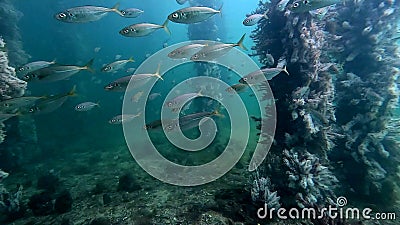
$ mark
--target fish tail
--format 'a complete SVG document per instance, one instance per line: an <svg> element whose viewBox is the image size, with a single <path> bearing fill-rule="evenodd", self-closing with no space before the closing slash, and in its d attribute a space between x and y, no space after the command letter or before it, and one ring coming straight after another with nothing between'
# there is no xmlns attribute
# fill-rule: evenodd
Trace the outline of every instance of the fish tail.
<svg viewBox="0 0 400 225"><path fill-rule="evenodd" d="M244 39L246 34L243 34L243 35L239 41L238 41L236 45L243 49L244 50L248 51L246 50L248 50L243 44Z"/></svg>
<svg viewBox="0 0 400 225"><path fill-rule="evenodd" d="M158 64L158 67L156 73L154 74L152 74L162 80L164 80L160 74L160 70L161 64Z"/></svg>
<svg viewBox="0 0 400 225"><path fill-rule="evenodd" d="M51 64L57 64L57 61L55 57L50 63Z"/></svg>
<svg viewBox="0 0 400 225"><path fill-rule="evenodd" d="M171 35L171 33L168 27L168 23L169 21L167 18L164 23L163 22L162 27L168 35Z"/></svg>
<svg viewBox="0 0 400 225"><path fill-rule="evenodd" d="M222 9L224 4L222 3L219 9L218 8L218 12L222 18Z"/></svg>
<svg viewBox="0 0 400 225"><path fill-rule="evenodd" d="M268 8L263 14L263 16L265 19L269 19L268 15L266 14L270 11L269 10Z"/></svg>
<svg viewBox="0 0 400 225"><path fill-rule="evenodd" d="M111 11L115 12L119 15L123 17L124 17L124 16L119 9L119 7L120 3L116 3L111 9Z"/></svg>
<svg viewBox="0 0 400 225"><path fill-rule="evenodd" d="M100 101L99 99L96 103L96 106L100 108L101 106L100 105Z"/></svg>
<svg viewBox="0 0 400 225"><path fill-rule="evenodd" d="M225 115L221 114L219 110L219 108L215 110L212 112L212 115L217 116L221 118L225 118Z"/></svg>
<svg viewBox="0 0 400 225"><path fill-rule="evenodd" d="M132 56L127 60L130 62L135 62L134 58Z"/></svg>
<svg viewBox="0 0 400 225"><path fill-rule="evenodd" d="M94 58L92 58L88 63L87 62L83 68L87 70L92 73L96 72L95 71L92 66L94 61Z"/></svg>
<svg viewBox="0 0 400 225"><path fill-rule="evenodd" d="M287 72L287 68L286 65L285 65L282 70L284 72L288 75L290 75L288 71Z"/></svg>
<svg viewBox="0 0 400 225"><path fill-rule="evenodd" d="M77 96L76 89L76 85L74 85L72 89L67 93L67 96L72 96L70 97Z"/></svg>

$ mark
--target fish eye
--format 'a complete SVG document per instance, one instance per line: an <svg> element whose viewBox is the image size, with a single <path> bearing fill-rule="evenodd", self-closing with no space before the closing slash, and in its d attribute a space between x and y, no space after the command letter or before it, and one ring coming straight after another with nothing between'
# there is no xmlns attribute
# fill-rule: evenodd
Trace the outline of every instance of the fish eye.
<svg viewBox="0 0 400 225"><path fill-rule="evenodd" d="M23 76L26 78L24 79L29 79L31 77L28 75Z"/></svg>
<svg viewBox="0 0 400 225"><path fill-rule="evenodd" d="M4 104L5 107L9 107L9 104L7 103Z"/></svg>
<svg viewBox="0 0 400 225"><path fill-rule="evenodd" d="M24 67L21 67L17 70L20 71L24 71Z"/></svg>
<svg viewBox="0 0 400 225"><path fill-rule="evenodd" d="M111 66L107 66L106 68L105 66L105 71L111 70Z"/></svg>
<svg viewBox="0 0 400 225"><path fill-rule="evenodd" d="M174 18L178 18L179 16L179 14L177 13L173 13L172 16Z"/></svg>
<svg viewBox="0 0 400 225"><path fill-rule="evenodd" d="M308 4L308 0L304 0L303 2L304 4Z"/></svg>
<svg viewBox="0 0 400 225"><path fill-rule="evenodd" d="M61 20L62 19L66 17L66 14L64 13L59 13L58 16Z"/></svg>
<svg viewBox="0 0 400 225"><path fill-rule="evenodd" d="M247 19L246 18L245 23L249 23L250 21L251 20Z"/></svg>
<svg viewBox="0 0 400 225"><path fill-rule="evenodd" d="M170 126L166 127L170 130L172 129L172 125L168 125Z"/></svg>
<svg viewBox="0 0 400 225"><path fill-rule="evenodd" d="M113 86L118 87L120 85L118 83L114 83Z"/></svg>
<svg viewBox="0 0 400 225"><path fill-rule="evenodd" d="M298 4L300 3L296 2L294 3L293 4L293 8L296 8L300 5Z"/></svg>
<svg viewBox="0 0 400 225"><path fill-rule="evenodd" d="M172 102L169 102L168 105L170 108L172 106Z"/></svg>
<svg viewBox="0 0 400 225"><path fill-rule="evenodd" d="M127 13L123 10L119 11L121 12L121 14L125 15Z"/></svg>
<svg viewBox="0 0 400 225"><path fill-rule="evenodd" d="M114 123L116 122L116 119L112 119L111 122Z"/></svg>
<svg viewBox="0 0 400 225"><path fill-rule="evenodd" d="M249 78L245 77L242 79L246 82L248 79Z"/></svg>
<svg viewBox="0 0 400 225"><path fill-rule="evenodd" d="M126 34L129 33L129 29L124 29L123 32L124 33Z"/></svg>
<svg viewBox="0 0 400 225"><path fill-rule="evenodd" d="M31 108L30 107L29 112L34 112L34 110L35 109Z"/></svg>

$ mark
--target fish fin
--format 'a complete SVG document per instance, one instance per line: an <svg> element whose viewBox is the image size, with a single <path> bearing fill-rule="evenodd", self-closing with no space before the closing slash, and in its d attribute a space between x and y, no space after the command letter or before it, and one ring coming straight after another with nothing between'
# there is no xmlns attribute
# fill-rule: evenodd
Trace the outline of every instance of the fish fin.
<svg viewBox="0 0 400 225"><path fill-rule="evenodd" d="M127 60L130 62L135 62L134 58L132 56Z"/></svg>
<svg viewBox="0 0 400 225"><path fill-rule="evenodd" d="M268 8L263 14L263 16L265 19L269 19L268 15L266 14L270 11L269 10Z"/></svg>
<svg viewBox="0 0 400 225"><path fill-rule="evenodd" d="M52 64L57 64L57 61L55 57L50 63L50 64L54 65Z"/></svg>
<svg viewBox="0 0 400 225"><path fill-rule="evenodd" d="M99 99L96 103L97 107L101 108L99 107L102 107L100 105L100 101Z"/></svg>
<svg viewBox="0 0 400 225"><path fill-rule="evenodd" d="M243 44L244 39L246 34L243 34L243 35L239 41L238 41L236 45L243 49L244 50L248 51L246 50L248 50Z"/></svg>
<svg viewBox="0 0 400 225"><path fill-rule="evenodd" d="M94 58L92 58L89 62L85 64L84 68L89 71L89 72L94 73L95 71L92 66L94 61Z"/></svg>
<svg viewBox="0 0 400 225"><path fill-rule="evenodd" d="M74 96L77 96L76 89L76 85L74 85L72 89L67 93L67 96L72 96L70 97Z"/></svg>
<svg viewBox="0 0 400 225"><path fill-rule="evenodd" d="M163 28L168 35L171 35L171 33L168 27L168 23L169 21L167 18L164 23L162 25Z"/></svg>
<svg viewBox="0 0 400 225"><path fill-rule="evenodd" d="M124 16L119 9L119 7L120 3L116 3L111 9L111 11L115 12L119 15L123 17L124 17Z"/></svg>
<svg viewBox="0 0 400 225"><path fill-rule="evenodd" d="M288 71L287 72L287 68L286 65L285 65L282 70L284 72L288 75L290 75Z"/></svg>
<svg viewBox="0 0 400 225"><path fill-rule="evenodd" d="M219 108L215 110L214 110L212 114L213 115L217 116L221 118L225 118L225 115L224 115L219 112Z"/></svg>
<svg viewBox="0 0 400 225"><path fill-rule="evenodd" d="M222 9L224 4L222 3L218 10L221 17L222 17Z"/></svg>
<svg viewBox="0 0 400 225"><path fill-rule="evenodd" d="M154 74L152 74L162 80L164 80L160 74L160 70L161 64L158 64L158 67L156 73Z"/></svg>

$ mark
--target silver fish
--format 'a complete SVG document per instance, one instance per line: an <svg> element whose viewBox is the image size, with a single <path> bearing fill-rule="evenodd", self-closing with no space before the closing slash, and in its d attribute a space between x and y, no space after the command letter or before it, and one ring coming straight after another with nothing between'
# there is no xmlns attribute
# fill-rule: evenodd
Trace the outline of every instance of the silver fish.
<svg viewBox="0 0 400 225"><path fill-rule="evenodd" d="M44 99L39 101L33 106L28 109L28 111L23 110L22 113L25 114L31 114L38 115L52 112L61 107L69 97L77 96L76 95L76 86L74 86L71 91L68 92L68 93L51 96L49 96Z"/></svg>
<svg viewBox="0 0 400 225"><path fill-rule="evenodd" d="M208 19L209 18L214 15L217 14L221 13L221 9L217 10L211 8L205 7L188 7L176 11L168 15L168 19L173 22L178 23L189 24L198 23Z"/></svg>
<svg viewBox="0 0 400 225"><path fill-rule="evenodd" d="M193 55L190 59L190 60L195 61L211 61L227 53L233 48L237 46L245 50L247 50L247 48L243 45L243 41L245 37L245 33L237 43L227 44L224 43L220 44L211 45L203 47L202 49Z"/></svg>
<svg viewBox="0 0 400 225"><path fill-rule="evenodd" d="M151 101L155 99L160 96L162 95L159 93L153 93L149 95L148 99Z"/></svg>
<svg viewBox="0 0 400 225"><path fill-rule="evenodd" d="M104 66L101 70L103 72L114 72L118 70L123 68L127 63L131 62L135 62L133 58L133 57L128 58L130 59L124 60L119 60L108 64Z"/></svg>
<svg viewBox="0 0 400 225"><path fill-rule="evenodd" d="M248 26L252 26L258 23L261 19L266 18L264 19L268 19L268 18L267 14L269 10L267 10L263 13L265 14L254 14L249 16L243 21L243 25Z"/></svg>
<svg viewBox="0 0 400 225"><path fill-rule="evenodd" d="M67 79L73 75L81 71L82 70L87 70L91 72L93 72L92 66L94 59L91 59L87 64L83 66L69 65L59 65L51 66L37 70L34 71L27 74L23 77L21 79L28 82L38 81L43 82L50 82L62 80Z"/></svg>
<svg viewBox="0 0 400 225"><path fill-rule="evenodd" d="M287 5L290 0L283 0L279 1L276 7L277 10L283 12L286 8Z"/></svg>
<svg viewBox="0 0 400 225"><path fill-rule="evenodd" d="M202 44L190 44L178 48L172 51L168 54L168 57L174 59L187 59L197 52L206 45Z"/></svg>
<svg viewBox="0 0 400 225"><path fill-rule="evenodd" d="M156 73L152 74L136 74L120 78L110 83L104 87L105 90L110 91L120 92L126 90L130 81L132 80L131 86L130 88L132 89L140 87L147 83L151 78L156 77L162 80L164 80L163 79L159 73L160 69L159 65Z"/></svg>
<svg viewBox="0 0 400 225"><path fill-rule="evenodd" d="M54 15L55 18L60 21L70 23L83 23L96 21L102 18L110 12L114 12L120 15L121 16L125 16L118 10L119 4L116 4L114 7L110 8L94 6L84 6L71 8L66 10L62 12L60 12Z"/></svg>
<svg viewBox="0 0 400 225"><path fill-rule="evenodd" d="M99 103L88 102L85 102L81 103L77 105L76 105L74 109L77 111L88 111L94 108L95 107L100 107Z"/></svg>
<svg viewBox="0 0 400 225"><path fill-rule="evenodd" d="M5 100L0 102L0 111L3 112L10 112L14 111L19 108L24 107L28 107L33 105L40 99L42 99L46 97L23 96L24 97L19 97Z"/></svg>
<svg viewBox="0 0 400 225"><path fill-rule="evenodd" d="M170 31L167 26L168 24L168 20L167 20L161 25L148 23L144 23L134 24L126 27L120 30L119 33L124 36L129 37L141 37L146 36L152 33L157 30L163 28L170 36Z"/></svg>
<svg viewBox="0 0 400 225"><path fill-rule="evenodd" d="M325 16L329 10L330 7L328 6L329 7L325 7L310 11L309 12L312 16L318 18L316 19L322 20Z"/></svg>
<svg viewBox="0 0 400 225"><path fill-rule="evenodd" d="M164 128L166 132L175 131L181 129L182 131L194 128L199 126L202 119L209 117L215 116L219 116L222 117L224 116L218 112L220 111L216 110L215 111L209 112L192 113L181 117L177 120L173 120L167 121L165 128Z"/></svg>
<svg viewBox="0 0 400 225"><path fill-rule="evenodd" d="M245 91L246 91L246 90L248 86L248 85L240 83L233 85L226 89L226 91L232 94L237 93L241 93Z"/></svg>
<svg viewBox="0 0 400 225"><path fill-rule="evenodd" d="M283 68L268 68L260 70L255 71L250 73L239 80L240 83L245 84L251 85L252 84L258 84L264 80L266 80L264 79L270 80L279 74L279 73L284 72L288 75L290 74L288 72L285 65Z"/></svg>
<svg viewBox="0 0 400 225"><path fill-rule="evenodd" d="M176 0L177 3L181 5L185 4L187 1L188 0Z"/></svg>
<svg viewBox="0 0 400 225"><path fill-rule="evenodd" d="M128 114L118 115L112 118L108 121L109 123L115 125L124 123L129 122L133 120L141 115L141 112L137 113L139 114Z"/></svg>
<svg viewBox="0 0 400 225"><path fill-rule="evenodd" d="M120 11L123 16L123 17L130 18L135 18L141 15L144 11L136 8L127 8L129 9L120 10Z"/></svg>
<svg viewBox="0 0 400 225"><path fill-rule="evenodd" d="M28 63L18 68L17 69L16 71L18 76L20 77L25 75L30 72L32 72L36 70L51 66L52 65L56 63L54 59L53 61L49 62L45 61L37 61Z"/></svg>
<svg viewBox="0 0 400 225"><path fill-rule="evenodd" d="M189 93L183 94L179 96L178 96L171 100L166 102L164 106L165 106L172 109L173 110L178 110L181 106L182 108L183 104L192 99L196 98L197 97L201 97L202 95L200 90L198 93Z"/></svg>
<svg viewBox="0 0 400 225"><path fill-rule="evenodd" d="M344 0L294 0L293 3L288 6L288 9L293 12L296 13L302 13L307 12L321 8L339 3L340 3Z"/></svg>

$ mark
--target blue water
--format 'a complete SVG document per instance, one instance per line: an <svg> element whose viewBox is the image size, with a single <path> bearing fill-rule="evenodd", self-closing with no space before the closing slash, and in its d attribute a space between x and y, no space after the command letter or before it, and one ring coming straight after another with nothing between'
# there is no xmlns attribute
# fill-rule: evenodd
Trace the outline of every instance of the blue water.
<svg viewBox="0 0 400 225"><path fill-rule="evenodd" d="M23 49L30 57L25 61L54 60L59 64L83 66L93 58L95 72L82 71L66 80L48 83L29 83L25 96L45 96L66 93L75 85L77 95L68 99L62 106L52 113L24 117L34 125L34 131L22 132L10 125L19 121L14 120L6 126L9 140L2 145L11 150L16 145L14 167L7 166L10 176L3 182L11 192L15 192L15 185L23 185L25 198L21 201L27 209L31 197L44 191L38 187L38 177L56 174L62 183L52 197L57 196L64 189L70 191L74 202L71 210L64 214L51 212L47 215L34 215L30 208L21 216L16 216L15 224L60 224L63 219L70 221L66 224L172 224L233 224L216 222L222 215L230 220L247 224L261 221L256 218L258 204L251 201L251 189L255 175L247 170L254 149L260 140L258 123L249 118L250 133L243 132L243 139L250 137L244 156L227 175L209 184L189 188L170 185L158 180L146 173L132 156L124 136L122 125L113 125L108 122L112 117L121 114L125 96L123 92L111 92L104 90L104 86L121 77L131 75L133 70L139 67L154 54L166 47L189 40L188 25L169 22L170 36L162 28L147 37L131 38L120 35L119 31L128 25L145 22L162 25L170 12L189 5L178 5L175 0L118 1L121 9L135 7L145 11L138 18L123 18L113 12L98 21L83 24L63 23L54 18L55 14L69 8L85 5L111 7L118 2L102 0L58 0L15 0L11 2L22 15L17 24ZM308 113L307 109L293 107L292 91L305 85L309 75L304 73L308 68L292 63L287 58L290 76L282 74L270 82L280 99L268 99L283 107L278 110L277 139L271 139L273 143L272 152L257 172L273 181L271 192L277 191L284 207L297 207L297 193L307 192L308 188L297 190L291 187L288 177L292 168L288 168L282 151L298 148L305 148L316 157L320 157L320 161L316 160L315 167L323 165L343 183L334 194L347 196L357 207L373 205L378 212L380 196L371 197L354 188L364 187L362 182L369 183L368 171L360 169L369 167L352 159L352 155L358 155L357 149L335 149L329 153L320 142L321 136L309 134L309 130L303 129L305 120L292 118L292 111ZM242 129L232 126L228 112L216 103L201 98L197 100L187 113L218 110L223 116L214 118L218 127L216 139L201 152L188 153L169 143L165 134L159 130L149 131L149 136L162 155L174 163L191 166L208 163L221 155L232 133L231 129ZM243 26L242 21L257 8L259 0L220 0L215 8L222 4L222 13L213 17L218 25L215 40L225 43L236 43L242 35L247 34L243 44L250 50L238 49L246 54L254 53L255 42L249 37L256 27ZM175 85L189 78L199 76L200 68L191 63L178 66L166 72L163 81L158 80L152 91L161 95L154 100L149 101L143 114L147 123L160 119L160 110L167 95ZM377 191L369 186L371 193L396 193L397 189L394 168L398 161L380 157L369 153L365 154L390 169L390 180L379 180L386 189ZM347 63L339 51L335 55L330 52L333 62L342 62L346 71L340 76L331 71L335 79L343 79L344 74L360 68L365 68L361 57ZM251 90L240 94L248 112L248 116L260 117L261 113ZM237 63L230 68L219 66L221 75L219 79L230 85L237 84L240 77L232 68L245 65ZM107 63L131 57L135 59L116 73L103 73L99 70ZM119 190L120 177L128 174L142 187L131 191ZM342 127L350 120L348 110L357 115L350 104L348 109L341 108L339 122L328 119L329 125ZM73 107L85 101L98 102L100 106L86 112L77 112ZM276 52L291 48L283 45L288 39L269 41L278 45L265 48ZM287 36L286 28L282 26L264 38ZM310 96L326 91L313 81ZM201 134L197 128L183 132L188 137L194 139ZM398 158L395 146L385 145L393 158ZM295 137L296 146L287 145L286 135ZM202 27L201 34L211 34L214 27ZM108 223L95 222L95 218L108 217ZM258 57L250 57L256 65L263 66ZM31 135L38 138L36 143L27 142ZM17 67L25 63L10 61L11 65ZM343 93L351 91L336 83ZM398 108L393 111L392 117L400 115ZM354 132L365 129L356 124ZM282 19L280 15L270 19L274 21ZM389 205L389 209L398 209L398 205ZM172 168L164 174L176 173ZM276 25L263 21L270 27ZM346 106L342 101L338 108ZM348 180L350 175L358 178ZM352 95L342 99L353 99ZM315 123L323 122L314 118ZM160 165L154 162L155 169ZM275 58L275 67L279 58ZM282 224L274 220L274 224Z"/></svg>

